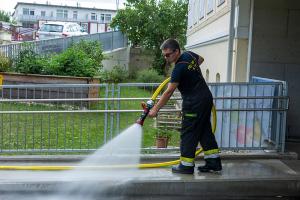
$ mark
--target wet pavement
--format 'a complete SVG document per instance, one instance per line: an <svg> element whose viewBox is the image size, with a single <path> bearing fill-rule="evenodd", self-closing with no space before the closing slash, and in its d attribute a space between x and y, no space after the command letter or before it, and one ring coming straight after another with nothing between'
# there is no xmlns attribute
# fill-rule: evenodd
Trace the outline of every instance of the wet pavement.
<svg viewBox="0 0 300 200"><path fill-rule="evenodd" d="M172 174L171 167L135 170L131 175L124 176L116 174L104 173L103 180L99 180L99 177L95 176L96 172L84 174L81 179L71 181L88 182L100 188L103 182L114 182L106 191L109 197L98 199L202 199L296 199L300 198L300 160L259 159L235 159L233 160L223 160L223 168L222 172L218 174L210 173L198 173L195 167L195 175L190 175ZM26 199L24 194L31 194L36 193L44 195L51 194L57 188L70 182L70 180L62 178L65 171L38 171L16 170L0 170L0 199L12 199L9 195L23 195L21 199ZM59 165L63 166L68 165L74 165L74 163L60 161L56 162L19 162L8 161L2 162L0 158L0 165ZM200 160L195 166L203 164Z"/></svg>

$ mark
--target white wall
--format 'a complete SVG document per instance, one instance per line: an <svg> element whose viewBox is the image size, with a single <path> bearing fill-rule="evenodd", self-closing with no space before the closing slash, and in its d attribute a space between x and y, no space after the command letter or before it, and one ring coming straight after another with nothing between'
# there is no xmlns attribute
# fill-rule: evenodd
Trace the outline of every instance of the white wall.
<svg viewBox="0 0 300 200"><path fill-rule="evenodd" d="M61 6L47 5L41 5L35 4L37 5L29 4L24 4L20 3L16 8L14 15L17 21L22 19L20 18L24 17L22 18L36 19L36 21L40 19L47 20L64 20L61 18L57 19L57 9L69 10L68 11L68 17L65 21L74 21L73 15L73 11L77 11L77 20L75 20L75 21L82 22L99 22L100 24L100 15L103 14L111 14L112 18L116 15L116 11L105 10L86 8L77 8ZM27 8L35 10L34 11L34 16L22 16L23 14L23 8ZM97 20L91 20L91 13L96 13L97 15ZM46 11L46 17L42 17L41 15L41 11ZM51 18L51 13L53 13L53 15Z"/></svg>
<svg viewBox="0 0 300 200"><path fill-rule="evenodd" d="M187 34L187 42L186 49L194 52L200 54L205 60L201 67L204 78L208 68L209 72L209 82L216 82L216 76L218 72L220 75L220 81L223 82L227 81L227 70L228 48L228 36L229 32L230 12L230 1L226 0L222 5L218 6L218 0L189 0L189 20ZM208 9L212 4L213 11L207 14Z"/></svg>

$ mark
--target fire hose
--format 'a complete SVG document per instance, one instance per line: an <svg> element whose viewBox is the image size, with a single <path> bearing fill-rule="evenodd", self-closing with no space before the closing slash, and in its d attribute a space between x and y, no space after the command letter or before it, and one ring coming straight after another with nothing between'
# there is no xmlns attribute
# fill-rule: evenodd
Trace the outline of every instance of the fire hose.
<svg viewBox="0 0 300 200"><path fill-rule="evenodd" d="M81 168L87 169L91 169L112 168L120 168L124 167L126 168L130 167L145 168L156 168L179 164L181 160L177 159L179 160L175 160L166 162L150 163L140 164L137 166L127 165L121 166L123 165L117 166L85 166ZM70 170L76 168L75 166L56 166L52 165L54 166L0 166L0 170L39 170L43 171L43 170L47 171L66 170ZM153 94L150 100L147 101L143 108L143 112L140 117L136 122L136 123L141 125L142 126L149 112L153 106L157 97L160 93L162 90L170 80L170 78L167 78L166 80L162 82ZM215 133L216 127L216 110L214 105L213 104L212 111L212 132ZM204 149L200 148L195 152L195 157L199 155L203 150Z"/></svg>

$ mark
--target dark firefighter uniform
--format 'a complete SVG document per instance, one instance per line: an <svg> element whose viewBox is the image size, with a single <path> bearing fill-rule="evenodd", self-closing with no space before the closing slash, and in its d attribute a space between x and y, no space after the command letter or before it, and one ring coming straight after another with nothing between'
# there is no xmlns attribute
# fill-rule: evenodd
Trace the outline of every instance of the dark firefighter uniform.
<svg viewBox="0 0 300 200"><path fill-rule="evenodd" d="M173 72L172 70L171 81L169 82L178 83L178 88L183 98L182 107L182 119L181 142L180 147L181 155L180 159L182 165L194 167L194 161L196 148L199 142L203 148L206 158L214 158L218 157L219 149L214 134L212 134L211 121L210 123L211 111L213 104L213 100L212 95L202 75L199 65L199 56L191 51L188 51L181 54L175 65Z"/></svg>

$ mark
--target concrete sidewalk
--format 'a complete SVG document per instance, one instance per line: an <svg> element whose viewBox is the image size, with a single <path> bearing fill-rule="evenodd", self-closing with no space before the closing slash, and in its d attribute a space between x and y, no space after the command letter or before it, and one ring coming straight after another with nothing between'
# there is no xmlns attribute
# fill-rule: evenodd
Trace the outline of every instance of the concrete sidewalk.
<svg viewBox="0 0 300 200"><path fill-rule="evenodd" d="M96 192L92 199L152 199L170 199L174 200L179 199L238 199L296 199L300 198L300 160L260 159L223 159L223 170L221 174L203 173L199 173L196 171L194 175L190 175L172 174L170 167L151 169L147 169L137 170L128 181L122 180L122 176L115 179L118 171L114 174L106 174L105 180L95 180L93 174L89 174L90 177L84 177L83 184L91 184L97 188L103 187L103 182L115 182L103 192ZM62 172L48 171L20 171L0 170L0 199L31 199L33 194L38 194L44 197L50 195L63 186L70 183L68 180L62 180ZM75 162L67 162L62 160L47 162L42 160L33 162L33 161L22 162L10 160L3 161L3 156L0 160L0 165L73 165ZM203 161L197 161L197 165L203 164ZM69 199L69 197L64 197L64 199ZM72 196L70 199L77 198Z"/></svg>

